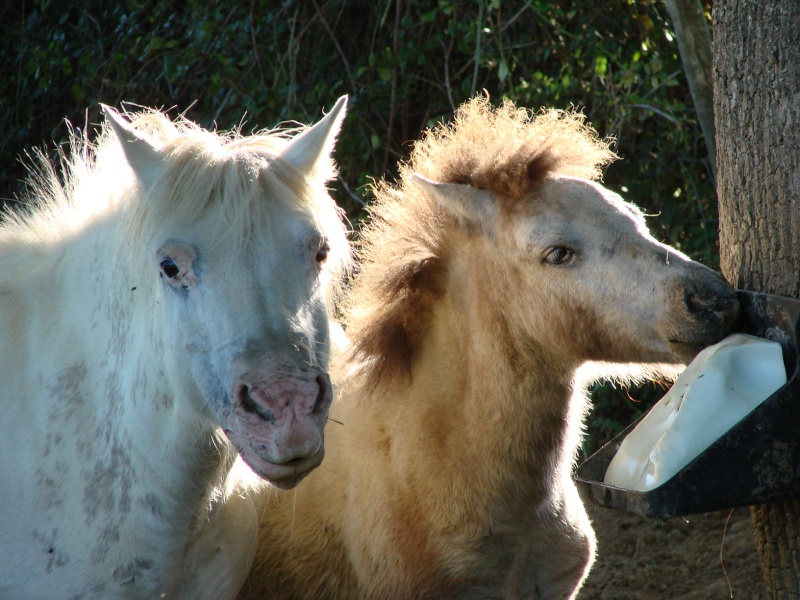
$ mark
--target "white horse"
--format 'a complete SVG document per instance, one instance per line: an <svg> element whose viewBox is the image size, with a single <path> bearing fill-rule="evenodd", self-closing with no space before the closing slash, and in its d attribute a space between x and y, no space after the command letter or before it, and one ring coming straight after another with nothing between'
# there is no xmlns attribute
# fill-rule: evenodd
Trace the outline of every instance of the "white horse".
<svg viewBox="0 0 800 600"><path fill-rule="evenodd" d="M82 133L71 133L72 155L62 157L63 173L46 161L32 176L35 206L8 216L0 229L0 454L0 598L222 598L234 596L249 567L255 532L255 510L237 494L254 473L287 489L320 464L331 389L326 371L329 340L329 299L349 258L344 225L324 186L336 171L330 156L345 110L345 97L316 125L292 137L281 131L250 136L210 133L183 119L174 122L155 111L144 111L133 124L106 106L106 125L96 147ZM209 522L224 532L207 535Z"/></svg>
<svg viewBox="0 0 800 600"><path fill-rule="evenodd" d="M639 210L592 180L612 154L576 114L554 113L534 117L508 103L494 110L483 97L462 106L451 125L437 127L416 144L409 162L401 165L399 183L378 185L370 222L360 241L360 271L342 306L351 350L332 363L344 382L332 407L326 460L296 491L265 490L260 497L259 547L242 598L325 599L517 598L564 599L576 594L595 556L594 534L571 478L586 406L581 379L587 361L638 363L625 368L642 374L642 363L681 363L730 332L740 311L734 291L720 276L652 238ZM595 374L612 375L619 367L597 364Z"/></svg>

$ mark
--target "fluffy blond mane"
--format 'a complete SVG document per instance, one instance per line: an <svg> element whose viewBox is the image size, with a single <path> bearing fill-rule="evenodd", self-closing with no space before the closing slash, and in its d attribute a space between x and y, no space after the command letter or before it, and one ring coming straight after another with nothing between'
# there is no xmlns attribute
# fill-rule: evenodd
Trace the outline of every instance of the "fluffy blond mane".
<svg viewBox="0 0 800 600"><path fill-rule="evenodd" d="M362 362L361 372L371 385L409 375L411 362L426 324L432 302L443 293L450 249L458 234L455 219L428 198L411 179L413 172L438 182L467 184L477 188L491 190L498 199L510 205L536 201L530 194L548 177L558 174L600 180L601 168L616 158L607 143L601 140L580 114L573 111L543 111L536 115L507 101L494 108L483 95L461 105L452 123L439 125L428 131L414 147L409 160L400 165L400 177L396 185L381 181L374 188L376 200L369 212L371 221L362 231L359 253L361 269L345 300L344 319L352 344L352 357Z"/></svg>

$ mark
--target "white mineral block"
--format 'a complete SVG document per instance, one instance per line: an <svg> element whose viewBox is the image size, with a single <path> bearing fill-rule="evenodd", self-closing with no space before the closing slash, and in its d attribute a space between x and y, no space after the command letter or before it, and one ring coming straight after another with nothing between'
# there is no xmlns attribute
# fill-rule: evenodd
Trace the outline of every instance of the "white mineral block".
<svg viewBox="0 0 800 600"><path fill-rule="evenodd" d="M646 491L656 488L670 479L786 382L786 377L780 344L746 334L734 334L700 352L665 395L625 438L606 471L604 482L623 489Z"/></svg>

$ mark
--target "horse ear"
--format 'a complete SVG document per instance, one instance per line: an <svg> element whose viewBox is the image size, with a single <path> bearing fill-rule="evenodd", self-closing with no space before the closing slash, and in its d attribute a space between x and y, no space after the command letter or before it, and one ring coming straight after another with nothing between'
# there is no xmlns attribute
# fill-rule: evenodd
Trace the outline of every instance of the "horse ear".
<svg viewBox="0 0 800 600"><path fill-rule="evenodd" d="M146 136L138 131L114 109L101 103L102 109L124 152L127 161L137 177L147 185L153 182L163 162L164 152L160 145L151 140Z"/></svg>
<svg viewBox="0 0 800 600"><path fill-rule="evenodd" d="M327 181L335 177L335 167L330 157L345 114L348 97L346 95L339 98L329 113L313 126L307 129L292 139L289 144L281 153L281 157L301 170L323 178Z"/></svg>
<svg viewBox="0 0 800 600"><path fill-rule="evenodd" d="M482 227L486 231L490 231L495 215L495 205L493 196L490 191L476 188L466 184L443 183L432 180L413 172L410 178L441 206L456 216L461 220L474 225Z"/></svg>

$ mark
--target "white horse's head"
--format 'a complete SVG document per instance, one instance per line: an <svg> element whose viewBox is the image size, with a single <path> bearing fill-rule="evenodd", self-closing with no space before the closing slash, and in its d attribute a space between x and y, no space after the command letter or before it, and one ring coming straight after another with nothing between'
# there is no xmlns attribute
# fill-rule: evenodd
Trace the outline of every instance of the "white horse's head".
<svg viewBox="0 0 800 600"><path fill-rule="evenodd" d="M333 394L327 372L331 291L349 260L348 245L340 214L324 187L336 171L330 155L345 112L346 98L341 98L325 118L289 140L275 133L242 137L233 134L226 137L203 130L188 122L174 123L155 113L143 114L131 124L111 108L104 107L107 119L137 177L141 196L119 236L138 279L130 283L145 297L151 292L152 343L163 345L163 371L177 397L190 397L189 408L221 429L253 471L280 487L291 488L323 460L323 432Z"/></svg>

